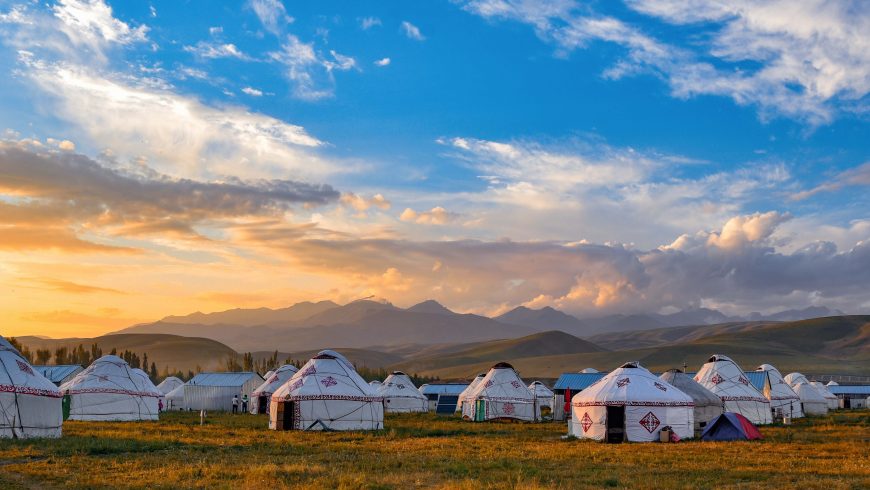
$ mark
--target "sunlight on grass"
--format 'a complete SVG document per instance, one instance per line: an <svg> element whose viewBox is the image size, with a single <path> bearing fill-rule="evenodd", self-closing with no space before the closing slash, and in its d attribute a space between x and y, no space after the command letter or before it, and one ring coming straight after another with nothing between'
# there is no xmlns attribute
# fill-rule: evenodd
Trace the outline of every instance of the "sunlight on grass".
<svg viewBox="0 0 870 490"><path fill-rule="evenodd" d="M214 414L200 427L198 413L165 413L160 422L66 422L61 440L0 441L0 488L89 487L164 488L240 488L304 486L308 488L397 488L420 487L480 488L698 488L723 486L838 489L870 487L870 411L864 410L801 420L791 427L775 426L761 428L765 440L757 442L605 445L588 441L560 439L566 430L565 424L475 424L433 415L387 415L386 430L374 432L332 433L275 432L267 430L265 416Z"/></svg>

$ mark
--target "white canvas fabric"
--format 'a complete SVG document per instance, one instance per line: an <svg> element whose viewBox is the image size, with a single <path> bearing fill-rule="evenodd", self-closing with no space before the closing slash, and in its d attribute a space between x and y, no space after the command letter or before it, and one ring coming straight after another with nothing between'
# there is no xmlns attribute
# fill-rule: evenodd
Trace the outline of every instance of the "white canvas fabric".
<svg viewBox="0 0 870 490"><path fill-rule="evenodd" d="M594 373L598 373L599 371L593 368L585 368L579 372L582 373L587 374Z"/></svg>
<svg viewBox="0 0 870 490"><path fill-rule="evenodd" d="M268 407L272 394L292 377L299 369L290 364L285 364L271 372L271 376L265 377L265 381L251 393L250 400L250 413L254 414L259 413L268 413ZM260 410L260 400L265 396L266 398L266 407L264 407L265 412Z"/></svg>
<svg viewBox="0 0 870 490"><path fill-rule="evenodd" d="M493 366L487 374L467 397L462 408L463 418L476 421L483 421L499 419L511 419L534 422L540 420L540 409L534 395L528 388L510 364L502 362Z"/></svg>
<svg viewBox="0 0 870 490"><path fill-rule="evenodd" d="M122 359L113 355L107 355L98 359L74 378L59 388L63 393L70 396L70 420L111 421L158 420L158 398L163 395L143 374L137 373Z"/></svg>
<svg viewBox="0 0 870 490"><path fill-rule="evenodd" d="M829 410L835 410L839 408L839 401L838 397L829 390L826 385L820 382L814 382L809 383L814 387L815 387L820 394L827 400Z"/></svg>
<svg viewBox="0 0 870 490"><path fill-rule="evenodd" d="M836 382L832 380L827 383L826 386L839 386L839 383Z"/></svg>
<svg viewBox="0 0 870 490"><path fill-rule="evenodd" d="M156 387L159 391L165 395L169 393L178 387L183 385L184 381L176 377L171 376L166 378L160 383Z"/></svg>
<svg viewBox="0 0 870 490"><path fill-rule="evenodd" d="M742 369L732 360L726 356L714 354L693 378L700 384L721 398L724 403L724 411L740 413L755 425L772 424L772 417L769 400L750 383Z"/></svg>
<svg viewBox="0 0 870 490"><path fill-rule="evenodd" d="M408 375L399 371L390 374L381 385L377 387L377 394L384 399L384 407L385 411L390 413L405 412L428 412L428 398L418 390Z"/></svg>
<svg viewBox="0 0 870 490"><path fill-rule="evenodd" d="M803 410L807 415L825 415L828 411L828 401L818 391L815 387L808 382L800 382L791 387L798 396L802 404Z"/></svg>
<svg viewBox="0 0 870 490"><path fill-rule="evenodd" d="M625 407L624 434L627 441L648 442L659 440L659 431L669 425L680 438L692 438L694 434L694 403L692 398L675 387L657 377L636 362L631 362L623 365L572 397L571 403L572 417L569 426L570 433L579 438L587 438L595 440L604 440L607 435L607 407Z"/></svg>
<svg viewBox="0 0 870 490"><path fill-rule="evenodd" d="M378 380L373 380L369 382L369 385L375 390L377 390L382 384L382 382Z"/></svg>
<svg viewBox="0 0 870 490"><path fill-rule="evenodd" d="M463 403L467 400L470 394L473 393L476 388L485 377L487 373L481 373L473 379L471 383L461 392L457 399L456 412L462 412Z"/></svg>
<svg viewBox="0 0 870 490"><path fill-rule="evenodd" d="M539 407L547 407L552 410L554 406L554 392L540 381L535 381L528 386L528 389L534 393L537 399Z"/></svg>
<svg viewBox="0 0 870 490"><path fill-rule="evenodd" d="M56 438L62 435L62 393L53 383L33 369L29 362L4 338L0 336L0 438Z"/></svg>
<svg viewBox="0 0 870 490"><path fill-rule="evenodd" d="M273 408L279 403L284 403L285 410L292 411L292 426L288 429L307 430L374 430L383 428L383 401L359 375L346 359L333 351L326 350L319 353L309 361L272 395ZM278 428L278 411L270 409L270 428L274 429Z"/></svg>
<svg viewBox="0 0 870 490"><path fill-rule="evenodd" d="M164 410L182 410L186 408L184 405L184 383L171 391L164 396Z"/></svg>
<svg viewBox="0 0 870 490"><path fill-rule="evenodd" d="M756 371L765 373L767 377L763 391L764 396L771 402L771 408L775 411L781 411L783 416L789 416L792 418L802 418L804 415L801 405L801 400L788 384L784 380L780 372L773 366L769 364L763 364L756 369Z"/></svg>
<svg viewBox="0 0 870 490"><path fill-rule="evenodd" d="M797 385L799 383L809 383L809 380L803 375L800 373L794 372L790 373L784 377L784 381L791 386Z"/></svg>
<svg viewBox="0 0 870 490"><path fill-rule="evenodd" d="M678 389L692 398L694 403L694 427L696 431L700 431L711 421L723 413L723 402L718 396L695 381L692 377L677 369L672 369L662 374L660 378Z"/></svg>

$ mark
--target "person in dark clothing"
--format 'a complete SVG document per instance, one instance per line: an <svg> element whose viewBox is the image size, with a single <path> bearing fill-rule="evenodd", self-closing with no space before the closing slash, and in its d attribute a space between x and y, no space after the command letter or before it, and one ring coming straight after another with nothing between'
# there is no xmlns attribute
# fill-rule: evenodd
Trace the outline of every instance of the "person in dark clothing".
<svg viewBox="0 0 870 490"><path fill-rule="evenodd" d="M244 394L242 398L242 413L248 413L248 404L249 400L247 394Z"/></svg>
<svg viewBox="0 0 870 490"><path fill-rule="evenodd" d="M239 400L238 395L234 395L233 399L232 400L232 411L233 415L238 413L239 405Z"/></svg>

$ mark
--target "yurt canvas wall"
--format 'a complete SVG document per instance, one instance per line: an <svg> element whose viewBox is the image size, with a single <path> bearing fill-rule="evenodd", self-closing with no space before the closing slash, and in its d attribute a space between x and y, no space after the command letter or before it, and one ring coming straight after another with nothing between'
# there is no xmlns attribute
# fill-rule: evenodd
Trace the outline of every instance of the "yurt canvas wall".
<svg viewBox="0 0 870 490"><path fill-rule="evenodd" d="M509 419L532 422L540 421L540 410L535 397L509 363L501 362L494 365L473 391L467 396L462 409L463 418L479 422L483 421L503 419Z"/></svg>
<svg viewBox="0 0 870 490"><path fill-rule="evenodd" d="M784 380L782 375L776 368L769 364L763 364L756 369L756 372L761 372L765 373L766 377L762 390L765 397L770 401L772 410L776 413L793 418L800 418L804 416L800 398Z"/></svg>
<svg viewBox="0 0 870 490"><path fill-rule="evenodd" d="M223 372L221 373L200 373L193 378L184 385L184 404L187 409L194 410L204 410L232 411L232 398L237 395L240 400L244 394L250 398L252 391L265 381L255 372Z"/></svg>
<svg viewBox="0 0 870 490"><path fill-rule="evenodd" d="M390 374L381 385L377 387L377 395L383 398L384 406L385 411L392 413L401 412L428 412L428 399L416 387L408 375L399 371Z"/></svg>
<svg viewBox="0 0 870 490"><path fill-rule="evenodd" d="M271 397L274 392L294 375L299 370L291 364L286 364L271 372L271 376L267 377L265 381L251 393L250 409L250 413L268 413Z"/></svg>
<svg viewBox="0 0 870 490"><path fill-rule="evenodd" d="M488 373L480 373L471 381L459 395L456 406L456 412L461 413L463 404L471 393L473 393L476 388L480 383L486 375Z"/></svg>
<svg viewBox="0 0 870 490"><path fill-rule="evenodd" d="M672 369L662 374L660 378L678 389L692 398L694 403L694 428L696 432L703 430L707 425L711 421L723 413L723 402L719 397L695 381L692 377L677 369Z"/></svg>
<svg viewBox="0 0 870 490"><path fill-rule="evenodd" d="M826 385L820 382L812 381L814 382L809 383L818 390L817 391L827 400L829 410L835 410L839 408L839 404L838 397L831 392Z"/></svg>
<svg viewBox="0 0 870 490"><path fill-rule="evenodd" d="M772 424L772 416L769 400L752 385L742 369L729 357L721 355L713 355L694 377L697 382L721 398L726 412L734 412L739 413L755 424Z"/></svg>
<svg viewBox="0 0 870 490"><path fill-rule="evenodd" d="M138 374L122 359L113 355L106 355L96 360L86 369L59 388L64 394L70 397L70 420L105 421L158 420L158 398L163 395L148 381Z"/></svg>
<svg viewBox="0 0 870 490"><path fill-rule="evenodd" d="M39 437L56 438L61 436L62 416L62 396L60 391L53 383L33 369L27 360L4 338L0 336L0 438L32 438Z"/></svg>

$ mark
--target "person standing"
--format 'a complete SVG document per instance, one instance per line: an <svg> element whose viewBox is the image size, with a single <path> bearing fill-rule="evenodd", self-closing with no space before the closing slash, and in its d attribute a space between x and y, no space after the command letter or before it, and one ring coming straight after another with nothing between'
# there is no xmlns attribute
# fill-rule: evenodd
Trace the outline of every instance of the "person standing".
<svg viewBox="0 0 870 490"><path fill-rule="evenodd" d="M242 395L242 413L248 413L248 404L249 400L247 394Z"/></svg>
<svg viewBox="0 0 870 490"><path fill-rule="evenodd" d="M232 411L233 415L238 413L239 404L239 400L238 395L234 395L233 399L232 400Z"/></svg>

